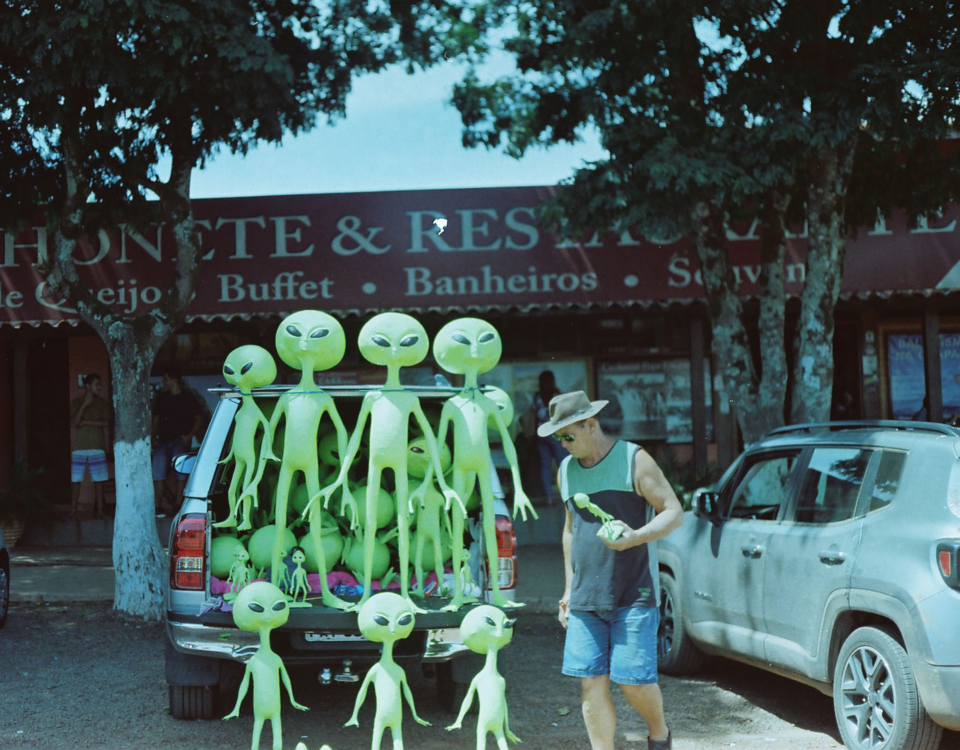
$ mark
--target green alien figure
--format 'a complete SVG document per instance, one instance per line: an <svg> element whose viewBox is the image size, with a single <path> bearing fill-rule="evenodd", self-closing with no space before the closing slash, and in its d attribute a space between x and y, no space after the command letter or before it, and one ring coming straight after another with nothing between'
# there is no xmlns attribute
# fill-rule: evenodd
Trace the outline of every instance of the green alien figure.
<svg viewBox="0 0 960 750"><path fill-rule="evenodd" d="M318 446L318 431L323 414L329 415L337 432L341 456L345 452L348 436L332 398L314 383L314 372L328 369L341 362L345 349L345 337L341 325L332 316L319 311L305 310L294 313L283 320L277 330L275 340L278 353L285 364L302 372L300 383L281 396L270 421L270 435L274 433L281 417L285 418L285 437L276 497L275 517L278 527L286 524L289 492L294 474L299 471L304 474L308 495L313 498L320 492ZM348 604L331 593L327 581L327 573L322 554L316 554L320 564L321 601L327 606L342 609L349 608ZM283 556L282 543L278 534L273 550L271 579L276 585L280 574L280 562ZM321 514L311 518L309 534L315 552L321 548ZM352 505L353 499L344 487L344 502Z"/></svg>
<svg viewBox="0 0 960 750"><path fill-rule="evenodd" d="M290 553L292 561L296 566L292 574L289 589L292 600L290 607L303 606L307 606L306 599L310 592L310 587L307 581L307 572L302 565L306 560L306 553L304 548L299 546L295 546Z"/></svg>
<svg viewBox="0 0 960 750"><path fill-rule="evenodd" d="M593 503L585 493L576 493L573 497L574 504L578 507L587 511L602 521L601 528L597 531L597 536L610 541L614 541L621 536L623 532L623 525L610 514L604 511Z"/></svg>
<svg viewBox="0 0 960 750"><path fill-rule="evenodd" d="M346 481L348 470L359 449L366 422L370 420L369 451L365 519L375 519L382 474L387 469L393 470L398 527L399 573L402 596L409 600L409 535L407 454L410 417L414 417L424 436L427 453L438 476L438 482L448 505L455 500L459 506L459 514L464 513L460 497L448 486L443 478L437 441L415 393L403 388L400 381L400 368L419 364L429 351L429 343L423 326L409 315L392 312L376 315L361 328L358 341L361 354L367 361L387 368L387 379L383 388L370 391L365 395L349 445L345 453L337 480L321 492L325 504L333 492ZM374 522L367 522L363 529L364 553L362 605L369 597L377 529ZM414 610L420 610L410 602Z"/></svg>
<svg viewBox="0 0 960 750"><path fill-rule="evenodd" d="M358 715L371 682L375 686L376 710L371 748L376 750L380 748L383 734L386 727L391 729L394 750L403 750L402 733L402 700L406 700L415 721L426 726L431 725L417 715L412 694L402 667L396 664L392 657L394 641L410 636L415 623L415 616L408 600L394 593L384 592L371 597L360 609L358 616L358 624L362 634L370 641L383 643L382 657L367 673L361 685L351 718L344 726L359 726Z"/></svg>
<svg viewBox="0 0 960 750"><path fill-rule="evenodd" d="M275 361L267 350L255 345L246 345L233 350L226 359L222 371L226 381L240 390L242 404L234 419L235 425L229 454L221 463L234 460L235 464L228 491L229 516L214 527L235 527L238 523L236 516L238 501L242 504L243 520L238 529L244 530L252 528L250 517L251 505L256 503L258 485L262 477L267 458L271 454L269 424L251 394L251 389L272 384L277 374ZM258 460L256 442L257 433L262 427L264 434L263 443ZM238 488L242 490L241 495L237 497Z"/></svg>
<svg viewBox="0 0 960 750"><path fill-rule="evenodd" d="M239 592L251 582L254 573L249 565L250 556L246 548L241 544L234 549L234 561L230 568L228 577L229 591L222 597L227 601L231 601L237 597Z"/></svg>
<svg viewBox="0 0 960 750"><path fill-rule="evenodd" d="M493 421L500 434L504 453L511 470L514 487L514 517L520 512L524 521L528 510L537 518L537 514L522 488L516 452L499 404L482 393L478 385L478 375L491 369L498 363L502 352L502 344L499 334L488 322L474 318L459 318L445 325L438 333L433 345L434 357L445 371L465 376L463 390L444 404L437 439L443 444L448 428L453 430L453 487L460 497L469 497L476 481L479 485L483 514L483 526L489 570L496 571L498 556L496 540L494 498L491 477L492 460L488 438L488 422ZM452 601L445 609L456 610L465 603L460 582L460 571L464 516L453 513L453 558L455 593ZM523 606L509 600L501 593L496 575L491 575L493 604L500 607Z"/></svg>
<svg viewBox="0 0 960 750"><path fill-rule="evenodd" d="M443 537L441 530L445 529L448 537L452 534L449 515L446 511L445 499L433 484L429 458L426 451L426 440L421 437L410 441L408 452L408 473L410 477L423 480L430 472L431 481L422 483L410 496L408 511L416 517L416 531L412 534L414 567L417 581L414 593L421 598L425 596L423 585L425 568L424 561L428 549L432 550L432 560L438 580L437 595L443 595L443 570L444 556L441 549ZM452 462L452 456L446 444L441 444L441 468L445 474Z"/></svg>
<svg viewBox="0 0 960 750"><path fill-rule="evenodd" d="M270 631L285 624L289 617L289 608L285 596L281 590L272 584L264 581L257 581L245 587L238 595L234 605L233 619L239 629L260 634L260 646L247 663L234 710L223 719L236 718L252 677L253 681L253 699L254 727L251 748L255 750L259 748L261 731L265 720L271 721L273 745L273 750L282 750L281 705L280 681L285 687L291 704L302 711L309 709L295 701L289 676L281 658L272 651L270 645Z"/></svg>
<svg viewBox="0 0 960 750"><path fill-rule="evenodd" d="M497 669L497 652L512 640L514 622L506 617L502 611L490 605L481 605L470 611L461 622L461 633L464 644L474 652L486 655L485 665L471 682L455 723L446 729L460 729L476 693L479 703L479 712L477 730L477 750L485 750L487 733L494 733L499 750L507 750L507 739L517 743L522 741L509 730L507 705L505 694L505 681Z"/></svg>

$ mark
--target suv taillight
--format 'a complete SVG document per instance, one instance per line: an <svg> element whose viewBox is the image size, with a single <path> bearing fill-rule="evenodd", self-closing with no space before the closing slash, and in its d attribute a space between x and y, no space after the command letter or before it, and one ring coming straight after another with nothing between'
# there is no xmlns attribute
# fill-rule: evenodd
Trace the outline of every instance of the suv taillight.
<svg viewBox="0 0 960 750"><path fill-rule="evenodd" d="M170 567L171 585L172 589L203 591L205 586L206 520L204 514L185 514L179 521L173 539Z"/></svg>
<svg viewBox="0 0 960 750"><path fill-rule="evenodd" d="M938 542L936 549L936 564L946 584L954 588L960 589L960 554L960 540L942 540Z"/></svg>
<svg viewBox="0 0 960 750"><path fill-rule="evenodd" d="M503 590L515 588L517 580L516 555L516 539L511 521L508 516L497 514L495 524L498 553L498 568L497 572L499 589ZM492 583L489 583L491 574L488 570L488 589L492 589Z"/></svg>

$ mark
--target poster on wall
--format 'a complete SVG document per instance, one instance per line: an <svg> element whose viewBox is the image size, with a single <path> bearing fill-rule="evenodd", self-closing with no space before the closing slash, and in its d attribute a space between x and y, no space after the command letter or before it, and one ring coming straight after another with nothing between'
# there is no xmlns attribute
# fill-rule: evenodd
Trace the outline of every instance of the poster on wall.
<svg viewBox="0 0 960 750"><path fill-rule="evenodd" d="M673 358L655 361L631 362L604 362L597 365L597 385L598 397L611 402L598 416L605 432L628 440L660 440L672 443L693 442L692 402L690 391L690 364L688 359ZM704 374L705 398L708 416L711 412L711 377L708 366ZM707 441L713 440L712 418L707 420Z"/></svg>
<svg viewBox="0 0 960 750"><path fill-rule="evenodd" d="M889 333L886 340L890 409L893 418L903 420L926 420L927 416L924 401L925 391L922 335L918 334L902 333ZM943 417L947 419L960 415L960 333L940 333L941 380Z"/></svg>

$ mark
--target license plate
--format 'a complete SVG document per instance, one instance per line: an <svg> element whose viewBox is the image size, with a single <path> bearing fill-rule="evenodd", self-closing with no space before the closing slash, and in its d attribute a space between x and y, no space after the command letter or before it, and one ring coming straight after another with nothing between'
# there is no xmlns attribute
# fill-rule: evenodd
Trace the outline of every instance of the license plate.
<svg viewBox="0 0 960 750"><path fill-rule="evenodd" d="M304 637L305 641L310 642L345 642L366 641L365 637L360 635L325 633L305 632Z"/></svg>

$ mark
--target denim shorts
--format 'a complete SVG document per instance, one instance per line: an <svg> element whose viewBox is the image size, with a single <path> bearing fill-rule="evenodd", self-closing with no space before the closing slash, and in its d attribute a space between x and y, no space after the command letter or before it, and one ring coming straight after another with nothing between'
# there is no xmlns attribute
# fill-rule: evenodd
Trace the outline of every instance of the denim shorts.
<svg viewBox="0 0 960 750"><path fill-rule="evenodd" d="M659 608L623 607L609 610L592 611L570 610L564 649L562 674L578 677L609 676L611 681L619 684L638 685L657 683L657 636L659 621Z"/></svg>
<svg viewBox="0 0 960 750"><path fill-rule="evenodd" d="M152 472L154 481L165 481L169 472L173 472L177 480L184 480L188 475L173 471L171 464L175 456L188 453L190 449L185 447L181 438L177 437L164 442L158 442L154 447L152 461Z"/></svg>

